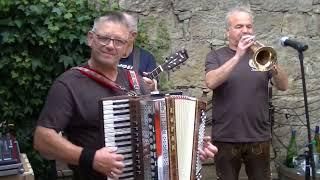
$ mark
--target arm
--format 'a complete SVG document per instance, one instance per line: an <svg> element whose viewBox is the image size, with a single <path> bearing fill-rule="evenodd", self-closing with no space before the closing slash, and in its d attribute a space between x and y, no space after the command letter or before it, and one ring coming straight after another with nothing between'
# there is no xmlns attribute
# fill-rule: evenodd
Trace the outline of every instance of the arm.
<svg viewBox="0 0 320 180"><path fill-rule="evenodd" d="M214 70L212 70L207 73L206 72L205 81L207 87L213 90L214 89L221 85L222 83L226 81L235 67L238 63L240 59L238 56L234 56L221 66L218 68Z"/></svg>
<svg viewBox="0 0 320 180"><path fill-rule="evenodd" d="M272 77L272 81L275 87L279 90L284 91L288 89L288 78L287 74L282 67L277 64L276 64L272 70L271 68Z"/></svg>
<svg viewBox="0 0 320 180"><path fill-rule="evenodd" d="M35 131L34 140L34 149L39 150L40 154L47 158L52 159L57 159L70 164L78 166L80 165L80 158L83 148L75 145L70 142L57 133L55 130L39 126L37 126ZM92 164L92 168L98 172L106 175L111 173L116 176L122 173L124 167L123 160L124 159L122 155L116 154L116 149L106 148L101 148L95 152Z"/></svg>
<svg viewBox="0 0 320 180"><path fill-rule="evenodd" d="M57 159L68 163L74 165L78 165L79 159L82 149L83 148L75 145L74 145L57 133L55 130L39 126L37 126L35 131L34 138L34 148L40 152L40 154L49 159Z"/></svg>
<svg viewBox="0 0 320 180"><path fill-rule="evenodd" d="M254 41L253 42L254 37L252 36L243 36L241 40L239 42L235 55L225 63L219 67L210 71L206 73L205 80L206 86L211 89L215 89L216 88L226 81L229 77L231 73L245 53L250 46L253 45ZM207 59L208 62L208 58L212 58L208 56Z"/></svg>

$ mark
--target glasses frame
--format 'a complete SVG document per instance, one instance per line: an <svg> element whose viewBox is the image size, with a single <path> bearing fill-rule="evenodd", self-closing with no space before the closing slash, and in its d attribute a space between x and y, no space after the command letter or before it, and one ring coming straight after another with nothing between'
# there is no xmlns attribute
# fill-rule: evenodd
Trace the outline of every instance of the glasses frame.
<svg viewBox="0 0 320 180"><path fill-rule="evenodd" d="M117 48L121 48L125 46L128 41L129 40L125 40L113 38L109 37L111 36L105 35L100 35L93 31L91 31L96 37L100 45L101 44L103 46L104 46L108 45L111 41L113 42L113 46ZM102 38L107 39L107 42L104 42L100 39L104 39Z"/></svg>

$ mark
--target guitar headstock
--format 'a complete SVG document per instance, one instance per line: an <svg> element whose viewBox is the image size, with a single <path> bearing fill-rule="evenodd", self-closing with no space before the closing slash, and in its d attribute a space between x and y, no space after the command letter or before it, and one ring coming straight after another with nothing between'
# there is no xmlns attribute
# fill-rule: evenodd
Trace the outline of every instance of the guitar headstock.
<svg viewBox="0 0 320 180"><path fill-rule="evenodd" d="M177 51L176 53L172 54L168 57L166 59L163 65L162 66L163 70L166 71L170 70L178 66L184 62L189 58L186 50L185 49L183 50Z"/></svg>

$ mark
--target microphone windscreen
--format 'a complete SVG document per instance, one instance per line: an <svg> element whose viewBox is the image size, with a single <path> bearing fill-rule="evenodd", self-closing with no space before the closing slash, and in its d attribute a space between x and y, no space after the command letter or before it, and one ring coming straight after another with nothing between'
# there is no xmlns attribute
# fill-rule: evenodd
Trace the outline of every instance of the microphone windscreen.
<svg viewBox="0 0 320 180"><path fill-rule="evenodd" d="M286 40L290 38L286 36L285 36L281 38L280 39L280 43L282 46L286 46L285 43Z"/></svg>

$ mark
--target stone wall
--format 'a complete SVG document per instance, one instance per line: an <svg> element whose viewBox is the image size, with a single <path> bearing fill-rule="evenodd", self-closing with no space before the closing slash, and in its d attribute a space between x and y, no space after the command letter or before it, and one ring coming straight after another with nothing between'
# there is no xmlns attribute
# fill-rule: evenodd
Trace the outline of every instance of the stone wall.
<svg viewBox="0 0 320 180"><path fill-rule="evenodd" d="M201 96L204 85L204 63L206 55L210 50L210 47L214 48L218 48L226 44L225 35L225 15L228 10L237 5L243 5L250 6L255 18L254 21L256 36L259 41L276 49L278 56L278 63L282 65L289 74L289 90L285 92L281 92L273 91L273 104L275 107L274 146L278 158L286 154L284 148L288 143L288 139L290 135L290 128L294 128L298 130L299 147L302 153L303 146L307 143L307 131L305 127L306 122L302 89L302 84L299 61L297 53L294 49L281 47L278 40L283 36L288 36L308 44L309 48L305 53L304 64L308 94L310 123L313 130L315 125L319 125L320 115L319 111L320 105L320 75L318 74L320 67L320 57L318 53L320 52L320 0L225 0L223 1L211 0L117 0L113 2L119 3L120 7L136 14L142 19L149 17L154 17L158 21L164 21L169 33L171 41L171 51L173 52L182 48L186 48L190 57L186 64L181 69L170 74L170 79L177 88L183 89L187 93L197 97Z"/></svg>

